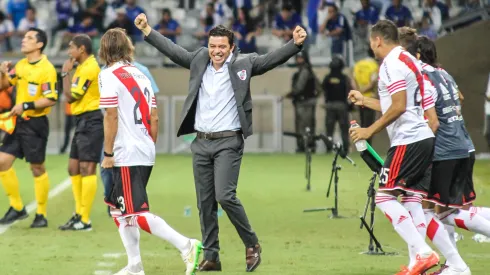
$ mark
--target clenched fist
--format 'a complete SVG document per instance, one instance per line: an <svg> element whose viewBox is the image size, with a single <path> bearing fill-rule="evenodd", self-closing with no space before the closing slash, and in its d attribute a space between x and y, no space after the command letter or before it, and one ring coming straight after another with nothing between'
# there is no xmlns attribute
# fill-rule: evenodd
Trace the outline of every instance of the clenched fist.
<svg viewBox="0 0 490 275"><path fill-rule="evenodd" d="M151 28L148 24L147 18L145 14L143 13L141 13L135 18L134 23L137 28L143 32L145 36L149 35L150 31L151 33Z"/></svg>
<svg viewBox="0 0 490 275"><path fill-rule="evenodd" d="M298 45L298 46L303 44L306 39L307 35L306 31L301 27L297 25L293 32L293 39L295 44Z"/></svg>
<svg viewBox="0 0 490 275"><path fill-rule="evenodd" d="M353 103L358 106L363 106L364 102L364 96L359 91L355 90L351 90L348 95L348 99Z"/></svg>

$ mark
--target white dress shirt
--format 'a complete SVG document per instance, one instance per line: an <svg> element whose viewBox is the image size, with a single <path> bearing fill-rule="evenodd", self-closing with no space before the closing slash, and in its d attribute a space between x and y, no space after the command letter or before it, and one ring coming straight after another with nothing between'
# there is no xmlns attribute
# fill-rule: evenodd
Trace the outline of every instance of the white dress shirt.
<svg viewBox="0 0 490 275"><path fill-rule="evenodd" d="M198 131L207 133L241 129L241 125L239 120L236 102L229 74L229 64L233 54L230 55L221 68L217 71L212 65L212 60L209 64L204 74L198 94L194 128Z"/></svg>

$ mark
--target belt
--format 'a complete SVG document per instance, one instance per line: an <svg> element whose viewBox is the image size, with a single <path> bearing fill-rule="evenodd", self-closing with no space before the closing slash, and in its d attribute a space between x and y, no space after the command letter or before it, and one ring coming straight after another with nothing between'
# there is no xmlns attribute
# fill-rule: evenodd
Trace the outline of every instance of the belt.
<svg viewBox="0 0 490 275"><path fill-rule="evenodd" d="M240 130L236 131L228 131L212 132L208 133L200 132L198 131L196 136L199 138L207 140L212 140L229 137L237 136L242 134L242 131Z"/></svg>

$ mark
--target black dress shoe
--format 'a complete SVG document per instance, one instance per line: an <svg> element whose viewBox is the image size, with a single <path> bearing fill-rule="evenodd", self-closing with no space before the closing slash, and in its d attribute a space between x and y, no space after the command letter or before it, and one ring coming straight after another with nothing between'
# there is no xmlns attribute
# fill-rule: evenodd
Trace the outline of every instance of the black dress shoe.
<svg viewBox="0 0 490 275"><path fill-rule="evenodd" d="M246 272L252 272L260 265L261 261L261 246L258 244L253 247L247 248L246 251Z"/></svg>
<svg viewBox="0 0 490 275"><path fill-rule="evenodd" d="M220 261L216 262L212 261L203 260L199 266L198 271L203 272L218 271L222 271L221 263Z"/></svg>
<svg viewBox="0 0 490 275"><path fill-rule="evenodd" d="M25 206L22 210L18 211L16 210L12 207L10 207L6 213L3 218L0 219L0 224L3 225L7 225L12 223L18 220L20 220L24 219L28 217L28 213L26 211Z"/></svg>
<svg viewBox="0 0 490 275"><path fill-rule="evenodd" d="M40 214L36 214L36 216L33 222L30 227L33 228L43 228L48 226L48 222L44 215Z"/></svg>

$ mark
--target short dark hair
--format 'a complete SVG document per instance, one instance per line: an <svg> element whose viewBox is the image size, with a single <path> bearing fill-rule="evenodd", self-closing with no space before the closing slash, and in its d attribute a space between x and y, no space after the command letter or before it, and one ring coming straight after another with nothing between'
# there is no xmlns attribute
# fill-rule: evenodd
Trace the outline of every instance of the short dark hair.
<svg viewBox="0 0 490 275"><path fill-rule="evenodd" d="M431 39L426 36L419 36L416 43L417 45L417 51L420 55L420 59L421 61L434 67L439 67L436 46L434 42Z"/></svg>
<svg viewBox="0 0 490 275"><path fill-rule="evenodd" d="M230 30L222 25L218 25L210 30L209 33L209 37L213 37L211 36L218 37L227 37L230 45L231 47L234 43L234 33Z"/></svg>
<svg viewBox="0 0 490 275"><path fill-rule="evenodd" d="M76 35L72 40L73 43L79 48L82 46L84 46L86 51L88 55L91 55L93 53L92 42L91 38L88 35L84 34L79 34L81 35Z"/></svg>
<svg viewBox="0 0 490 275"><path fill-rule="evenodd" d="M376 24L372 26L371 31L371 37L378 36L380 36L385 40L392 43L397 44L399 43L399 36L397 27L392 21L388 20L379 20Z"/></svg>
<svg viewBox="0 0 490 275"><path fill-rule="evenodd" d="M163 9L162 10L162 14L166 14L165 13L169 15L171 18L171 10L169 8L165 8Z"/></svg>
<svg viewBox="0 0 490 275"><path fill-rule="evenodd" d="M372 58L375 58L375 56L374 52L370 47L367 52L368 56Z"/></svg>
<svg viewBox="0 0 490 275"><path fill-rule="evenodd" d="M282 11L286 11L291 12L293 11L293 6L289 3L285 3L282 7Z"/></svg>
<svg viewBox="0 0 490 275"><path fill-rule="evenodd" d="M416 56L417 50L417 39L418 37L416 29L415 29L408 27L400 27L402 28L398 28L399 34L399 41L401 46L405 48L408 52L414 56Z"/></svg>
<svg viewBox="0 0 490 275"><path fill-rule="evenodd" d="M47 45L48 40L45 31L42 30L38 28L32 27L28 29L28 31L32 31L36 32L36 37L35 35L37 42L38 42L44 43L40 50L41 54Z"/></svg>

